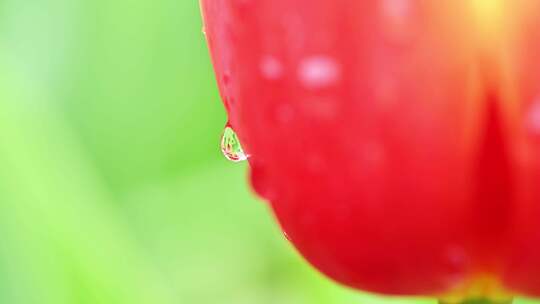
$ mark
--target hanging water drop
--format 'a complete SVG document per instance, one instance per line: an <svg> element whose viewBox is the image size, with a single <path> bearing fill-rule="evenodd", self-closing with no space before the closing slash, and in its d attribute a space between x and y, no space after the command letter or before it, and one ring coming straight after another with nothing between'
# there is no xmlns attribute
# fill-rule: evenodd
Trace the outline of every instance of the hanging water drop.
<svg viewBox="0 0 540 304"><path fill-rule="evenodd" d="M229 160L233 162L239 162L247 160L248 156L244 151L241 145L237 135L235 131L227 124L223 133L221 141L221 149L224 156Z"/></svg>

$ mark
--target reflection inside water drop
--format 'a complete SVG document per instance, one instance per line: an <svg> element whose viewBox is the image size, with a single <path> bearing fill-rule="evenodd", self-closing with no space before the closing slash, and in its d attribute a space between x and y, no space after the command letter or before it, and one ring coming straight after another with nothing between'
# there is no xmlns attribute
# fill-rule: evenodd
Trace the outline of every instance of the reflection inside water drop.
<svg viewBox="0 0 540 304"><path fill-rule="evenodd" d="M227 125L223 133L221 141L221 149L224 156L229 160L233 162L239 162L247 160L249 156L244 152L237 135L231 127Z"/></svg>

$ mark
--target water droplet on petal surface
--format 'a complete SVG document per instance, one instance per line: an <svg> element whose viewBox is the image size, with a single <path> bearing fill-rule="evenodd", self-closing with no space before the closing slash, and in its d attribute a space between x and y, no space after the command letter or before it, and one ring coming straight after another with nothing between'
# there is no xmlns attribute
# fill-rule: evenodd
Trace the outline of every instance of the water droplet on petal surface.
<svg viewBox="0 0 540 304"><path fill-rule="evenodd" d="M339 80L341 72L340 67L334 59L330 57L321 55L309 57L304 59L300 64L298 73L301 82L307 89L321 89L333 85Z"/></svg>
<svg viewBox="0 0 540 304"><path fill-rule="evenodd" d="M411 3L407 0L382 0L381 3L383 12L386 17L391 19L395 21L399 20L401 21L405 19L410 15L411 7Z"/></svg>
<svg viewBox="0 0 540 304"><path fill-rule="evenodd" d="M227 124L223 133L221 141L221 149L224 156L229 160L233 162L241 162L247 160L249 156L244 151L242 147L238 137L235 131Z"/></svg>
<svg viewBox="0 0 540 304"><path fill-rule="evenodd" d="M529 131L532 135L540 135L540 98L536 99L538 100L535 100L530 109L528 113L528 117L526 119L527 126Z"/></svg>
<svg viewBox="0 0 540 304"><path fill-rule="evenodd" d="M265 56L261 61L260 66L261 72L263 77L270 80L276 80L280 78L283 74L283 67L280 61L276 58L272 56Z"/></svg>

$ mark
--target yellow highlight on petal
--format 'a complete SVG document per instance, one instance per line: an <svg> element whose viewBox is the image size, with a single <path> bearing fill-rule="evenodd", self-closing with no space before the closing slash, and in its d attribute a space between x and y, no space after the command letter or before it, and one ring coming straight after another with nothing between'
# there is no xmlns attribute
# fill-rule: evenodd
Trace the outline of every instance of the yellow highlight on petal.
<svg viewBox="0 0 540 304"><path fill-rule="evenodd" d="M470 0L473 15L477 21L481 31L485 34L495 34L501 27L503 20L505 9L505 4L509 1L501 0Z"/></svg>
<svg viewBox="0 0 540 304"><path fill-rule="evenodd" d="M510 303L513 295L501 285L500 281L495 276L489 275L476 275L467 281L450 293L440 298L442 303L453 304L457 304L462 303L470 299L484 299L489 300L495 303Z"/></svg>

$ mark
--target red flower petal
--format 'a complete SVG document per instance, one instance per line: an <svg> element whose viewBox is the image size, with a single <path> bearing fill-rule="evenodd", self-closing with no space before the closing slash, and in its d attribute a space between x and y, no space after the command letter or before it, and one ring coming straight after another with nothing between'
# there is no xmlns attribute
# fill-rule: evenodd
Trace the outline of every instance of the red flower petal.
<svg viewBox="0 0 540 304"><path fill-rule="evenodd" d="M540 267L540 228L531 214L540 216L540 191L536 186L540 180L539 134L527 133L522 122L532 115L529 126L540 125L536 120L532 103L540 74L538 17L523 8L534 6L533 0L519 0L514 6L501 1L482 1L342 0L202 0L206 29L221 92L231 121L250 157L253 186L260 195L268 199L280 223L295 246L313 265L337 281L356 288L390 294L440 295L480 275L504 276L508 286L521 292L540 293L540 281L529 279Z"/></svg>

